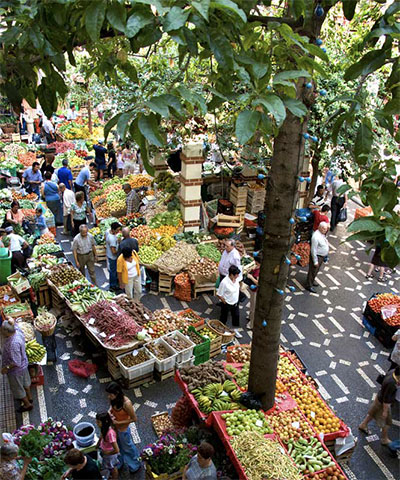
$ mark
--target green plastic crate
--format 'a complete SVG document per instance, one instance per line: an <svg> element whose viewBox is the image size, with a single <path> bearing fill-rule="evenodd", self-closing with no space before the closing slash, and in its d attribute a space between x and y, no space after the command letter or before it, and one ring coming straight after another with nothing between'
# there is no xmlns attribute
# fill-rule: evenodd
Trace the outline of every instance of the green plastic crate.
<svg viewBox="0 0 400 480"><path fill-rule="evenodd" d="M209 356L210 350L210 340L202 336L198 333L194 327L190 326L189 325L188 331L192 332L201 339L203 340L203 343L196 345L195 346L193 350L193 354L196 358L199 355L203 355L207 353Z"/></svg>
<svg viewBox="0 0 400 480"><path fill-rule="evenodd" d="M198 365L207 362L210 358L210 353L208 350L208 352L198 355L195 356L194 361L194 365Z"/></svg>

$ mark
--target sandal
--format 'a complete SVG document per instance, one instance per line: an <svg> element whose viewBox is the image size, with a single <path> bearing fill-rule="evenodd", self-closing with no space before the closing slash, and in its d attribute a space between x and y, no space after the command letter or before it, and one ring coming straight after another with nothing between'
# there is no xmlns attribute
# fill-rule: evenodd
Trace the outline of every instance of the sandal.
<svg viewBox="0 0 400 480"><path fill-rule="evenodd" d="M374 275L370 274L369 276L368 273L365 277L366 279L370 279L374 278Z"/></svg>
<svg viewBox="0 0 400 480"><path fill-rule="evenodd" d="M383 277L379 277L378 280L378 282L382 282L383 283L387 281L387 279L384 275Z"/></svg>
<svg viewBox="0 0 400 480"><path fill-rule="evenodd" d="M358 427L359 430L367 435L370 435L370 431L366 428L361 428L363 427L359 426Z"/></svg>

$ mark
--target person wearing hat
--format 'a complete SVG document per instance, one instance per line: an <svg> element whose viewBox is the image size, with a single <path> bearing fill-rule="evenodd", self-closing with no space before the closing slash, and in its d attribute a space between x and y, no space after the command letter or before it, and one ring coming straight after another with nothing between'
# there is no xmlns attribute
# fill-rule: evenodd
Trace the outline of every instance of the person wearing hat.
<svg viewBox="0 0 400 480"><path fill-rule="evenodd" d="M104 174L104 170L106 170L106 161L105 154L107 153L107 149L104 146L104 140L100 139L99 139L97 144L93 146L93 148L95 152L95 161L97 168L97 174L98 172L97 180L102 179Z"/></svg>
<svg viewBox="0 0 400 480"><path fill-rule="evenodd" d="M62 162L62 167L58 169L57 174L59 184L64 184L67 189L72 190L73 190L73 176L71 171L68 166L68 159L64 159Z"/></svg>
<svg viewBox="0 0 400 480"><path fill-rule="evenodd" d="M7 240L9 244L8 247L12 255L11 263L12 271L15 272L17 267L20 268L24 268L26 264L26 259L22 251L29 247L28 243L19 235L15 234L12 226L8 226L5 230L7 236Z"/></svg>

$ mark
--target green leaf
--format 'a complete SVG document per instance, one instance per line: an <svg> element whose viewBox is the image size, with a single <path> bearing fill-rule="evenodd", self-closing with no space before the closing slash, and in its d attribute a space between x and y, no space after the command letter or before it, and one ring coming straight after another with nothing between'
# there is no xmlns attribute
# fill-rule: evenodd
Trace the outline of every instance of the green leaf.
<svg viewBox="0 0 400 480"><path fill-rule="evenodd" d="M138 32L144 27L152 23L153 22L153 18L151 14L137 11L133 13L128 19L125 30L125 33L128 38L131 38L137 35Z"/></svg>
<svg viewBox="0 0 400 480"><path fill-rule="evenodd" d="M386 239L393 248L396 243L398 238L399 238L400 234L400 229L392 226L388 226L386 227L385 228L385 237Z"/></svg>
<svg viewBox="0 0 400 480"><path fill-rule="evenodd" d="M276 95L271 94L266 96L259 98L253 101L253 106L262 105L269 112L274 116L277 126L280 127L285 119L286 117L286 111L285 106L282 100Z"/></svg>
<svg viewBox="0 0 400 480"><path fill-rule="evenodd" d="M122 113L119 113L110 119L104 127L104 133L105 139L106 141L110 132L114 127L117 123Z"/></svg>
<svg viewBox="0 0 400 480"><path fill-rule="evenodd" d="M325 52L318 46L314 44L306 44L305 47L309 52L311 54L321 59L326 62L329 62L329 58L326 52Z"/></svg>
<svg viewBox="0 0 400 480"><path fill-rule="evenodd" d="M347 117L347 113L344 113L337 118L332 128L331 137L334 144L335 145L337 145L337 141L339 133L343 126L343 123L346 121Z"/></svg>
<svg viewBox="0 0 400 480"><path fill-rule="evenodd" d="M343 12L347 20L349 20L349 21L353 19L357 3L357 0L343 0L342 2L343 8Z"/></svg>
<svg viewBox="0 0 400 480"><path fill-rule="evenodd" d="M192 91L182 85L179 85L176 89L176 90L188 103L197 105L199 109L201 114L205 115L207 111L207 107L205 101L205 100L201 95L194 91Z"/></svg>
<svg viewBox="0 0 400 480"><path fill-rule="evenodd" d="M376 234L375 232L361 231L363 232L358 232L346 238L346 242L356 241L357 240L362 241L366 241L371 240L376 238Z"/></svg>
<svg viewBox="0 0 400 480"><path fill-rule="evenodd" d="M390 211L396 206L397 202L397 194L398 188L394 182L390 181L391 182L385 181L380 187L379 191L380 195L377 201L375 206L374 213L379 214L385 209Z"/></svg>
<svg viewBox="0 0 400 480"><path fill-rule="evenodd" d="M149 143L155 145L159 147L163 146L164 140L162 136L159 131L159 126L156 115L152 114L146 116L142 115L139 119L138 124L139 129L142 134L147 140Z"/></svg>
<svg viewBox="0 0 400 480"><path fill-rule="evenodd" d="M367 122L363 121L360 125L357 132L354 149L354 154L357 161L361 163L365 163L371 151L373 140L373 133L369 124L367 126Z"/></svg>
<svg viewBox="0 0 400 480"><path fill-rule="evenodd" d="M260 118L260 112L247 110L239 113L236 122L235 133L238 140L240 144L244 145L254 134L257 128Z"/></svg>
<svg viewBox="0 0 400 480"><path fill-rule="evenodd" d="M227 10L235 14L245 23L247 22L247 17L244 11L238 7L235 3L230 0L218 0L216 1L212 1L210 2L210 6L211 8L223 10Z"/></svg>
<svg viewBox="0 0 400 480"><path fill-rule="evenodd" d="M210 32L209 40L210 48L221 67L226 70L233 70L233 50L231 45L225 35L221 33L214 30L215 31Z"/></svg>
<svg viewBox="0 0 400 480"><path fill-rule="evenodd" d="M145 103L150 109L164 117L169 117L169 113L168 102L164 95L159 95L161 96L156 96L145 102Z"/></svg>
<svg viewBox="0 0 400 480"><path fill-rule="evenodd" d="M322 65L311 58L307 56L303 56L295 60L300 68L309 69L307 70L314 75L316 71L317 72L319 73L324 77L328 76Z"/></svg>
<svg viewBox="0 0 400 480"><path fill-rule="evenodd" d="M362 59L349 67L346 71L344 77L346 81L355 79L362 75L368 74L378 69L385 63L386 59L385 50L373 50L364 55Z"/></svg>
<svg viewBox="0 0 400 480"><path fill-rule="evenodd" d="M198 51L197 38L195 34L189 28L185 27L184 26L182 30L187 46L187 47L192 56L196 56L198 55Z"/></svg>
<svg viewBox="0 0 400 480"><path fill-rule="evenodd" d="M369 216L371 217L364 217L356 220L351 223L348 227L348 231L351 232L365 231L374 232L383 231L384 227L380 224L378 220L373 217Z"/></svg>
<svg viewBox="0 0 400 480"><path fill-rule="evenodd" d="M305 6L305 4L304 0L289 0L289 4L290 8L294 15L294 18L297 19L303 14Z"/></svg>
<svg viewBox="0 0 400 480"><path fill-rule="evenodd" d="M113 28L121 32L125 31L127 12L125 6L117 2L116 4L115 2L109 6L107 10L107 19Z"/></svg>
<svg viewBox="0 0 400 480"><path fill-rule="evenodd" d="M400 114L400 93L399 95L395 97L384 106L384 113L388 115L396 115Z"/></svg>
<svg viewBox="0 0 400 480"><path fill-rule="evenodd" d="M191 2L193 7L199 12L206 21L208 21L208 16L210 4L210 0L194 0Z"/></svg>
<svg viewBox="0 0 400 480"><path fill-rule="evenodd" d="M126 133L128 129L129 125L129 123L133 115L133 111L129 111L131 112L122 113L118 119L117 126L117 132L119 136L123 139L125 139Z"/></svg>
<svg viewBox="0 0 400 480"><path fill-rule="evenodd" d="M173 6L165 18L163 22L163 29L167 32L180 29L186 22L190 13L190 10L184 10L176 6Z"/></svg>
<svg viewBox="0 0 400 480"><path fill-rule="evenodd" d="M399 262L399 258L397 254L397 249L395 249L390 246L387 246L382 249L381 256L382 260L390 267L393 268L397 266Z"/></svg>
<svg viewBox="0 0 400 480"><path fill-rule="evenodd" d="M286 96L283 100L283 101L287 109L294 115L298 117L302 117L306 115L307 115L308 111L306 107L300 100L287 97Z"/></svg>
<svg viewBox="0 0 400 480"><path fill-rule="evenodd" d="M283 81L292 80L296 80L301 77L307 77L307 78L311 77L310 73L308 71L304 70L289 70L287 71L281 72L275 75L273 79L273 83L275 84L279 84Z"/></svg>
<svg viewBox="0 0 400 480"><path fill-rule="evenodd" d="M90 38L94 42L98 40L100 35L101 28L103 24L105 16L106 2L102 1L94 1L86 8L85 15L85 26Z"/></svg>

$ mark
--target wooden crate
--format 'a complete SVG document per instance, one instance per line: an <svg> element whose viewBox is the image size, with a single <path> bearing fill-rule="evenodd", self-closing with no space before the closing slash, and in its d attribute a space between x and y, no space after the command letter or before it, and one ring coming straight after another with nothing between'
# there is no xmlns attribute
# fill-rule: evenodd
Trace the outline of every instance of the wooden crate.
<svg viewBox="0 0 400 480"><path fill-rule="evenodd" d="M234 214L237 216L244 216L246 212L246 205L244 206L234 206Z"/></svg>
<svg viewBox="0 0 400 480"><path fill-rule="evenodd" d="M95 247L96 251L97 261L106 261L106 247L102 245L96 245Z"/></svg>
<svg viewBox="0 0 400 480"><path fill-rule="evenodd" d="M194 289L194 299L196 299L199 293L210 292L215 296L216 292L215 282L211 283L207 283L199 285L195 285L193 291Z"/></svg>
<svg viewBox="0 0 400 480"><path fill-rule="evenodd" d="M174 376L175 372L175 368L162 372L158 372L156 369L154 372L154 376L156 380L161 381L165 380Z"/></svg>
<svg viewBox="0 0 400 480"><path fill-rule="evenodd" d="M150 382L154 381L154 377L153 372L151 372L140 377L130 380L126 378L122 377L119 379L121 383L125 389L132 389L140 386L146 383L150 383Z"/></svg>
<svg viewBox="0 0 400 480"><path fill-rule="evenodd" d="M159 273L158 292L163 292L168 294L172 294L174 276L166 275L168 274Z"/></svg>
<svg viewBox="0 0 400 480"><path fill-rule="evenodd" d="M222 337L220 334L218 337L212 340L210 340L210 358L211 358L221 353L222 343ZM200 327L196 327L197 332L201 335L203 335L202 334L201 330L204 329L205 325L204 325Z"/></svg>
<svg viewBox="0 0 400 480"><path fill-rule="evenodd" d="M221 214L218 214L217 219L217 226L225 227L238 228L243 224L243 218L239 215L230 216Z"/></svg>
<svg viewBox="0 0 400 480"><path fill-rule="evenodd" d="M236 186L235 184L231 184L230 191L230 195L229 199L234 205L239 207L242 206L246 206L247 199L248 187L246 186Z"/></svg>
<svg viewBox="0 0 400 480"><path fill-rule="evenodd" d="M63 311L65 310L67 306L65 302L58 294L55 290L51 289L51 305L55 308L61 311Z"/></svg>
<svg viewBox="0 0 400 480"><path fill-rule="evenodd" d="M355 446L340 455L335 455L334 453L334 456L339 463L344 464L348 464L356 448L357 444L357 440L355 440Z"/></svg>
<svg viewBox="0 0 400 480"><path fill-rule="evenodd" d="M221 352L221 346L215 346L212 350L210 347L210 358L212 358L220 354Z"/></svg>
<svg viewBox="0 0 400 480"><path fill-rule="evenodd" d="M132 351L134 349L131 347L127 348L116 351L107 349L106 351L107 353L107 370L108 368L110 374L114 379L118 379L122 377L120 370L119 365L116 359L118 355L119 356L125 353Z"/></svg>
<svg viewBox="0 0 400 480"><path fill-rule="evenodd" d="M37 292L37 301L39 306L45 306L49 308L51 307L52 303L52 295L49 286L46 284L41 286Z"/></svg>

